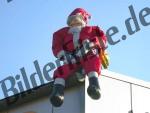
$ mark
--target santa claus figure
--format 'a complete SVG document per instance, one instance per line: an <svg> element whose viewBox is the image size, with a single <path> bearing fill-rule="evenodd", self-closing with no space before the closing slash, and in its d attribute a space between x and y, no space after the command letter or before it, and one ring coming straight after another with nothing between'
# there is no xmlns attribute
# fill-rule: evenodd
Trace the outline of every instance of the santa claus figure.
<svg viewBox="0 0 150 113"><path fill-rule="evenodd" d="M64 98L64 94L65 80L74 73L79 69L77 68L82 68L89 81L89 85L87 91L88 95L93 99L99 99L101 95L100 92L100 88L98 78L101 73L102 64L106 69L108 65L108 61L105 53L106 43L107 40L105 35L103 31L97 26L89 26L87 25L90 18L91 18L90 14L83 9L81 8L77 8L68 16L67 23L68 27L65 27L57 31L53 34L53 43L52 48L53 52L56 57L64 62L64 65L61 66L56 69L54 73L54 85L52 93L50 97L50 100L53 105L57 107L61 106L63 102Z"/></svg>

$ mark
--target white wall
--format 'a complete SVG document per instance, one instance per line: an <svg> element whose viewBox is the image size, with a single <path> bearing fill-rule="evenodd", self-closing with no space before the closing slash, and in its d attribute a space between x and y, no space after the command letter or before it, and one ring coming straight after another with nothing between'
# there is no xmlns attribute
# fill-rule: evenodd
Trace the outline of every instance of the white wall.
<svg viewBox="0 0 150 113"><path fill-rule="evenodd" d="M69 90L68 89L66 93L65 91L65 99L63 105L59 108L54 108L54 112L52 113L85 113L85 95L84 88L85 90L84 86L82 86L80 87L74 88Z"/></svg>
<svg viewBox="0 0 150 113"><path fill-rule="evenodd" d="M133 85L133 112L136 113L150 113L150 89L145 88Z"/></svg>
<svg viewBox="0 0 150 113"><path fill-rule="evenodd" d="M84 113L129 113L130 110L133 109L133 113L150 113L150 84L146 82L128 77L120 75L113 73L109 72L111 73L106 72L108 73L107 76L101 76L99 80L101 86L101 90L102 96L100 100L92 100L86 93L85 100L85 110L86 112ZM86 78L86 89L88 86L88 81ZM146 88L142 87L145 85Z"/></svg>
<svg viewBox="0 0 150 113"><path fill-rule="evenodd" d="M86 93L86 100L86 113L128 113L128 112L130 109L130 95L129 84L125 83L123 83L119 81L104 77L100 77L102 78L99 80L101 87L101 91L102 95L100 100L92 100ZM88 87L88 83L86 80L86 88Z"/></svg>
<svg viewBox="0 0 150 113"><path fill-rule="evenodd" d="M150 113L150 83L135 79L126 76L122 76L122 75L110 72L105 72L104 71L103 76L100 77L99 81L100 83L102 96L100 100L93 100L87 95L87 91L86 90L88 86L88 81L86 77L85 87L84 85L83 85L79 87L75 87L70 89L65 90L65 99L64 104L59 108L53 108L49 101L49 97L46 97L30 103L17 107L16 108L9 111L6 113L25 113L28 111L33 111L37 113L129 113L129 112L133 107L133 113ZM131 105L131 94L132 96L132 107ZM132 93L131 91L132 88Z"/></svg>

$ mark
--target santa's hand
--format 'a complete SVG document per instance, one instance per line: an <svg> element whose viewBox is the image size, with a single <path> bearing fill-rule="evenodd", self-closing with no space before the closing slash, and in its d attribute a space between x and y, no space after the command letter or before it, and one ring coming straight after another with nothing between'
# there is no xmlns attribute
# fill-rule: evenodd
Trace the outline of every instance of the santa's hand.
<svg viewBox="0 0 150 113"><path fill-rule="evenodd" d="M57 58L62 61L64 62L64 64L74 63L72 64L76 63L76 60L70 53L63 50L61 51L57 54Z"/></svg>

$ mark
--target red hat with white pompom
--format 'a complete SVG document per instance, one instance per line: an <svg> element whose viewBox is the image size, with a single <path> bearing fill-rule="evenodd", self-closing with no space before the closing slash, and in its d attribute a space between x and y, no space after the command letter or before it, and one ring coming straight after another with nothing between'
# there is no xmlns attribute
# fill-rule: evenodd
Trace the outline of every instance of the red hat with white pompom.
<svg viewBox="0 0 150 113"><path fill-rule="evenodd" d="M88 12L81 8L77 8L68 16L67 23L70 27L70 24L73 18L79 18L80 19L82 24L85 25L89 22L88 21L91 17L91 16Z"/></svg>

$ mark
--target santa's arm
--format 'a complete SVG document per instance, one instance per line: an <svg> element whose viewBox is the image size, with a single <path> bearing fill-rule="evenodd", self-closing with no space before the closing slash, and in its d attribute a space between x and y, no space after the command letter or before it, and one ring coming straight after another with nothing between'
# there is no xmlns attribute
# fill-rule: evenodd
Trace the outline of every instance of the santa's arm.
<svg viewBox="0 0 150 113"><path fill-rule="evenodd" d="M96 34L98 37L99 42L102 50L105 50L107 47L107 43L106 45L107 41L107 38L104 32L97 26L96 27Z"/></svg>
<svg viewBox="0 0 150 113"><path fill-rule="evenodd" d="M59 32L55 32L53 35L52 49L53 53L55 57L61 59L61 57L65 55L65 53L63 49L63 37Z"/></svg>
<svg viewBox="0 0 150 113"><path fill-rule="evenodd" d="M105 69L107 69L109 65L109 56L107 51L106 50L107 46L106 42L107 44L107 38L103 31L98 27L96 29L96 34L98 35L99 41L101 48L100 56L102 61L102 64Z"/></svg>

